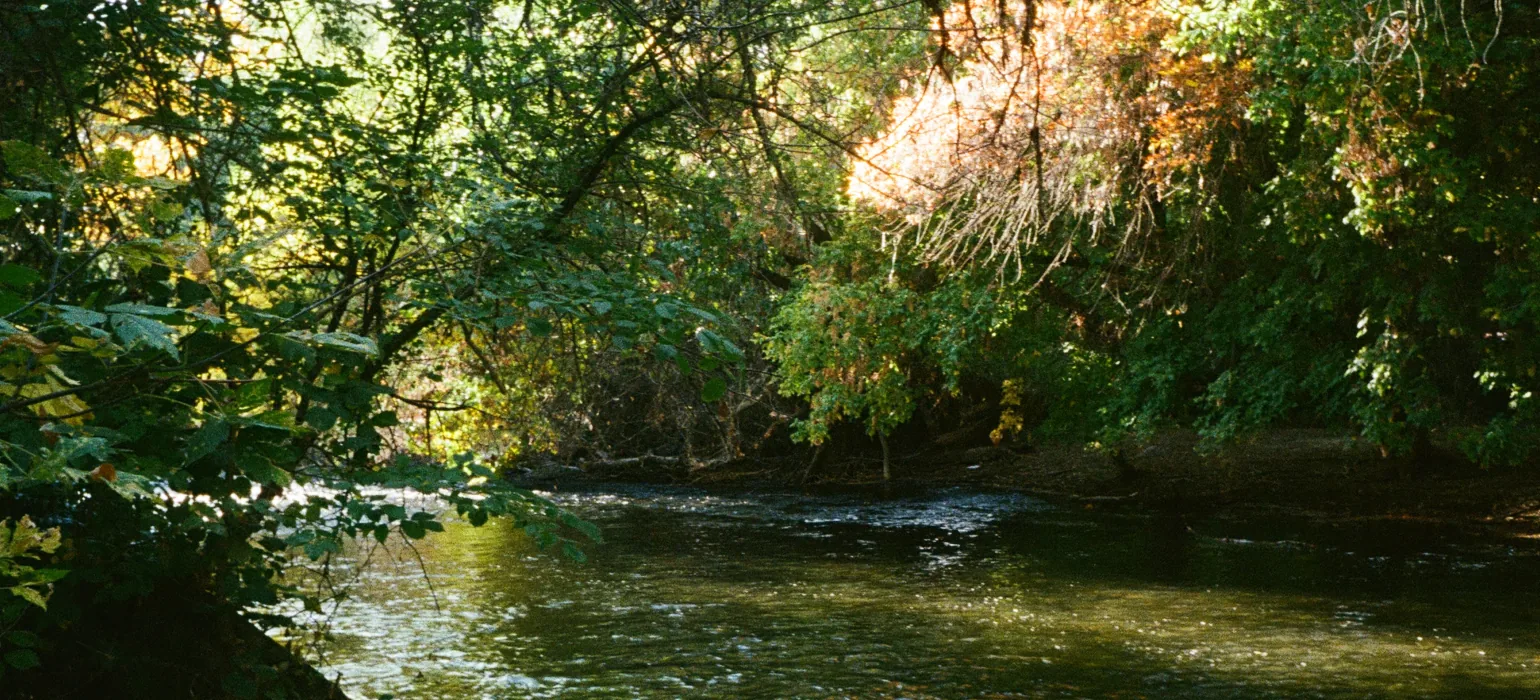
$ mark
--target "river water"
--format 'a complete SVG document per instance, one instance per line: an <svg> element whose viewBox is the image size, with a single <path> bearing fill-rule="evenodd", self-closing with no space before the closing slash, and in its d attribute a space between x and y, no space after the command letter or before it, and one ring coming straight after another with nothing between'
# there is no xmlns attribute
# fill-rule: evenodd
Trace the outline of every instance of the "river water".
<svg viewBox="0 0 1540 700"><path fill-rule="evenodd" d="M1188 520L1160 514L1053 506L1024 496L952 492L898 499L620 487L555 499L603 527L606 539L583 564L540 552L508 524L461 525L418 543L415 556L396 542L371 554L351 596L333 615L322 671L341 678L353 698L1387 698L1540 698L1540 543L1409 521L1328 521L1283 514Z"/></svg>

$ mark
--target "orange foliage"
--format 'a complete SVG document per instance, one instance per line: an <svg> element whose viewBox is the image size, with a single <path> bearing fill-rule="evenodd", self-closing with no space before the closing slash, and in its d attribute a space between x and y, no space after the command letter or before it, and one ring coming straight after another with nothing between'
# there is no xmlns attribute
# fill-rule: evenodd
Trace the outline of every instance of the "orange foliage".
<svg viewBox="0 0 1540 700"><path fill-rule="evenodd" d="M1211 160L1215 128L1237 124L1243 115L1250 65L1181 53L1169 48L1169 38L1181 23L1180 7L1168 3L1099 1L1085 2L1010 0L994 3L974 1L956 4L932 21L940 60L892 109L888 130L860 149L847 188L852 197L922 224L921 239L933 257L961 263L979 257L1010 259L1041 240L1053 219L1070 214L1088 223L1093 234L1112 221L1110 207L1130 182L1146 196L1159 196L1177 174L1202 167Z"/></svg>

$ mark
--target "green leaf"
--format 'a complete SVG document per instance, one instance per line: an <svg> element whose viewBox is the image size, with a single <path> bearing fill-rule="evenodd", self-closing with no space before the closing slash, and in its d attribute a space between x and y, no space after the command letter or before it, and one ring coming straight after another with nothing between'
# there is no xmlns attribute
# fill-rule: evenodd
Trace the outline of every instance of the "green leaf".
<svg viewBox="0 0 1540 700"><path fill-rule="evenodd" d="M259 483L275 485L282 488L286 488L293 483L293 476L287 471L261 459L246 461L243 465L243 470L247 476Z"/></svg>
<svg viewBox="0 0 1540 700"><path fill-rule="evenodd" d="M664 361L671 361L678 367L681 373L689 374L690 366L688 359L681 354L675 346L668 344L661 344L654 347L654 352L657 358Z"/></svg>
<svg viewBox="0 0 1540 700"><path fill-rule="evenodd" d="M69 570L63 569L40 569L29 573L30 583L35 584L43 584L52 583L61 579L70 574Z"/></svg>
<svg viewBox="0 0 1540 700"><path fill-rule="evenodd" d="M330 409L325 407L314 407L306 413L304 423L320 431L326 431L331 429L338 422L339 418L338 414Z"/></svg>
<svg viewBox="0 0 1540 700"><path fill-rule="evenodd" d="M52 456L66 464L86 456L93 457L97 462L111 460L112 451L107 440L99 437L68 437L60 440L53 449Z"/></svg>
<svg viewBox="0 0 1540 700"><path fill-rule="evenodd" d="M61 309L60 318L66 322L77 325L92 326L100 325L109 319L106 315L93 310L67 305L60 305L56 308Z"/></svg>
<svg viewBox="0 0 1540 700"><path fill-rule="evenodd" d="M47 606L47 598L40 592L28 586L16 586L8 589L11 593L32 604L42 609L46 610Z"/></svg>
<svg viewBox="0 0 1540 700"><path fill-rule="evenodd" d="M735 344L713 331L704 328L697 331L696 338L703 350L714 355L719 355L728 360L735 362L742 358L742 352Z"/></svg>
<svg viewBox="0 0 1540 700"><path fill-rule="evenodd" d="M403 534L411 539L422 539L426 534L426 528L423 522L415 520L405 520L400 523L400 527Z"/></svg>
<svg viewBox="0 0 1540 700"><path fill-rule="evenodd" d="M38 645L39 640L36 634L32 632L24 630L16 630L5 635L5 639L8 644L19 647L28 648L34 648Z"/></svg>
<svg viewBox="0 0 1540 700"><path fill-rule="evenodd" d="M40 661L36 653L29 649L15 649L4 654L4 659L7 665L19 670L26 670L38 667L40 665Z"/></svg>
<svg viewBox="0 0 1540 700"><path fill-rule="evenodd" d="M720 400L726 395L728 386L725 381L719 377L715 377L706 382L702 390L701 395L702 400L706 402L714 402Z"/></svg>
<svg viewBox="0 0 1540 700"><path fill-rule="evenodd" d="M9 199L16 203L23 204L34 203L42 201L52 200L54 196L50 192L26 190L5 189L0 191L4 198Z"/></svg>
<svg viewBox="0 0 1540 700"><path fill-rule="evenodd" d="M0 265L0 286L9 287L19 289L43 280L42 275L31 267L15 264Z"/></svg>
<svg viewBox="0 0 1540 700"><path fill-rule="evenodd" d="M0 142L0 151L7 167L12 173L35 181L60 185L67 184L70 179L68 172L46 152L33 145L17 141Z"/></svg>
<svg viewBox="0 0 1540 700"><path fill-rule="evenodd" d="M543 318L531 318L526 323L526 327L532 335L540 337L549 336L554 330L553 325L547 320Z"/></svg>
<svg viewBox="0 0 1540 700"><path fill-rule="evenodd" d="M573 514L563 512L561 519L562 523L580 532L590 540L597 543L604 541L598 526Z"/></svg>
<svg viewBox="0 0 1540 700"><path fill-rule="evenodd" d="M214 418L205 421L201 427L192 435L187 444L187 461L191 462L213 453L222 444L227 440L230 434L230 425L221 418Z"/></svg>
<svg viewBox="0 0 1540 700"><path fill-rule="evenodd" d="M173 337L174 330L169 326L156 320L129 313L113 313L110 317L114 330L129 348L142 344L164 352L179 360L180 356Z"/></svg>
<svg viewBox="0 0 1540 700"><path fill-rule="evenodd" d="M305 553L312 561L316 561L320 559L328 553L337 553L339 550L337 543L331 539L319 539L308 543L303 548Z"/></svg>
<svg viewBox="0 0 1540 700"><path fill-rule="evenodd" d="M316 334L312 339L317 344L344 350L373 356L379 354L378 347L373 339L352 333L341 332Z"/></svg>
<svg viewBox="0 0 1540 700"><path fill-rule="evenodd" d="M184 209L180 204L173 202L162 200L151 202L149 206L149 211L152 217L160 222L167 222L175 219L183 213Z"/></svg>
<svg viewBox="0 0 1540 700"><path fill-rule="evenodd" d="M123 148L109 148L101 155L97 173L101 177L112 182L122 182L133 177L135 170L133 153Z"/></svg>
<svg viewBox="0 0 1540 700"><path fill-rule="evenodd" d="M179 309L135 303L118 303L106 307L105 311L110 313L129 314L141 316L151 316L162 317L174 315L180 313Z"/></svg>
<svg viewBox="0 0 1540 700"><path fill-rule="evenodd" d="M324 333L312 333L308 331L293 331L282 335L288 338L311 345L328 347L345 351L364 354L374 356L379 354L378 347L374 340L367 337L351 333L342 332Z"/></svg>

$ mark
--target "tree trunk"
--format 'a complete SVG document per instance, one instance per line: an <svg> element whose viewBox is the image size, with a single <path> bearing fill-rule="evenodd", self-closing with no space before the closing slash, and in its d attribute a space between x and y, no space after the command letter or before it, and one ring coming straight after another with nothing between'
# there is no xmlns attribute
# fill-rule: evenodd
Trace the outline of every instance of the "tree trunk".
<svg viewBox="0 0 1540 700"><path fill-rule="evenodd" d="M890 452L888 443L885 435L879 434L879 440L882 450L883 480L885 484L891 482L890 459Z"/></svg>
<svg viewBox="0 0 1540 700"><path fill-rule="evenodd" d="M827 441L817 445L815 452L804 472L801 478L800 485L806 485L815 469L819 464L825 452Z"/></svg>

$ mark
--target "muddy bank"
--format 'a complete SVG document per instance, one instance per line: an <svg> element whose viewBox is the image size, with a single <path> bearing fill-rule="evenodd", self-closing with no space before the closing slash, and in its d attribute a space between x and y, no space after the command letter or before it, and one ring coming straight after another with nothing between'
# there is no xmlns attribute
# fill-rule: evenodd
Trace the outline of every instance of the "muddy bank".
<svg viewBox="0 0 1540 700"><path fill-rule="evenodd" d="M1124 449L1116 456L1075 445L1044 445L1031 448L977 447L966 449L932 447L893 456L893 487L908 489L959 487L1012 491L1099 508L1137 506L1199 515L1230 510L1283 508L1342 518L1420 518L1464 521L1540 534L1540 470L1482 470L1446 453L1414 459L1383 458L1371 444L1327 431L1275 431L1212 453L1200 453L1195 433L1169 432L1150 442ZM706 485L825 488L882 485L882 455L874 448L867 454L852 449L809 468L811 453L774 459L743 459L702 468L665 458L595 460L572 466L544 465L514 477L531 487L560 489L585 483L617 481Z"/></svg>

